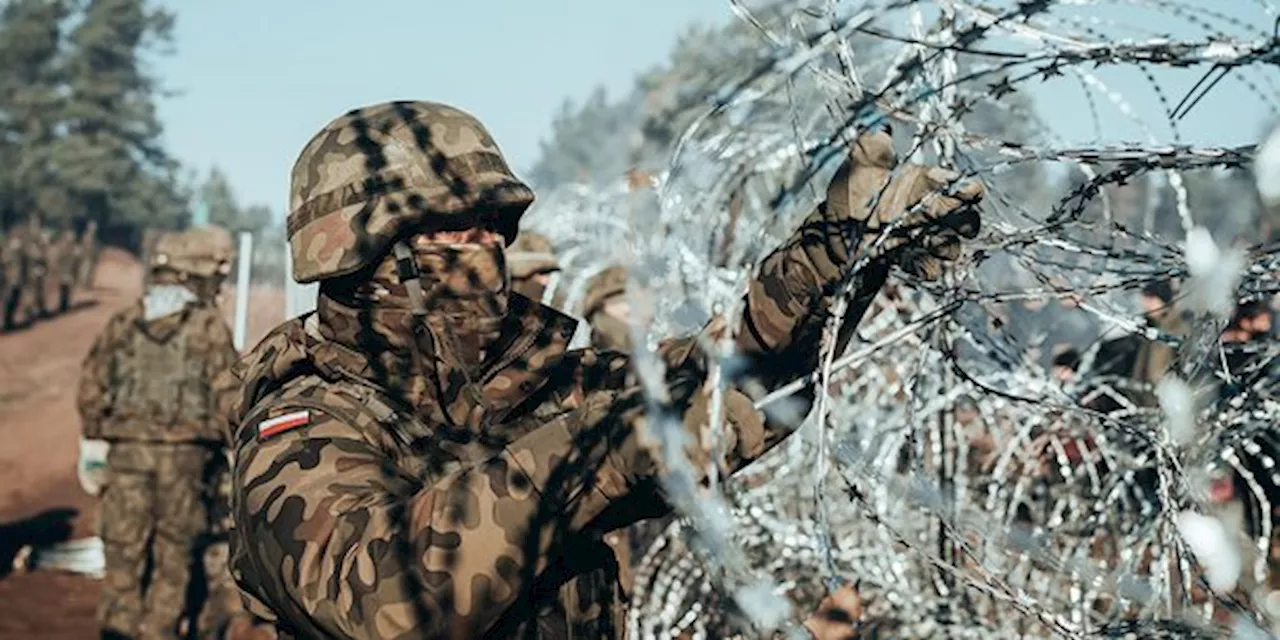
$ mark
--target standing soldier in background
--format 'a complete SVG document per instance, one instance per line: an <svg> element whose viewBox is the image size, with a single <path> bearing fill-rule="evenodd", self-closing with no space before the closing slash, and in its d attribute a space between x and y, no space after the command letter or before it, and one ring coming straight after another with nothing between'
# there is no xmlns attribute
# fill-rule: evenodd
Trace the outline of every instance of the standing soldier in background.
<svg viewBox="0 0 1280 640"><path fill-rule="evenodd" d="M209 473L225 458L225 440L210 381L236 359L231 332L212 302L202 295L228 274L233 250L229 234L216 228L160 235L148 261L151 275L141 301L113 316L85 359L78 397L83 426L82 467L91 467L105 457L106 479L101 498L101 535L105 547L106 571L98 617L105 638L177 638L181 618L188 610L187 594L197 538L211 527Z"/></svg>
<svg viewBox="0 0 1280 640"><path fill-rule="evenodd" d="M549 239L542 235L531 231L523 231L507 250L507 263L510 273L512 290L536 302L543 303L559 310L563 305L563 295L558 291L554 291L552 299L544 300L547 290L559 275L560 266L552 244Z"/></svg>
<svg viewBox="0 0 1280 640"><path fill-rule="evenodd" d="M96 271L100 253L97 236L98 225L96 220L88 220L79 240L79 250L80 258L77 278L79 286L88 289L92 289L95 283Z"/></svg>
<svg viewBox="0 0 1280 640"><path fill-rule="evenodd" d="M594 275L587 285L582 305L583 315L591 326L591 344L598 349L606 349L625 352L630 352L632 348L629 321L630 307L626 297L627 270L620 266L611 266Z"/></svg>
<svg viewBox="0 0 1280 640"><path fill-rule="evenodd" d="M23 246L27 263L26 295L27 303L27 315L32 321L49 317L48 298L50 243L39 216L33 214L30 220Z"/></svg>
<svg viewBox="0 0 1280 640"><path fill-rule="evenodd" d="M17 316L20 310L21 296L24 284L24 271L25 261L20 230L15 228L8 231L0 241L0 308L2 308L2 324L5 331L14 329L18 323Z"/></svg>
<svg viewBox="0 0 1280 640"><path fill-rule="evenodd" d="M69 310L72 296L77 284L81 260L81 250L74 232L68 224L58 235L52 245L50 253L50 262L54 276L58 283L58 313L65 313Z"/></svg>
<svg viewBox="0 0 1280 640"><path fill-rule="evenodd" d="M295 638L614 638L625 633L616 559L600 537L636 521L670 512L657 485L665 463L645 442L646 398L626 353L568 349L575 321L513 292L505 256L534 193L513 175L485 127L464 111L432 102L392 102L351 111L327 125L307 143L293 169L288 224L294 280L320 283L317 310L280 325L220 379L236 447L232 571L251 611L274 621L284 636ZM726 476L767 452L799 425L770 421L755 410L749 393L768 392L816 368L821 337L846 275L856 286L836 350L846 347L861 316L895 264L918 277L936 279L977 231L981 183L954 185L957 173L898 162L888 134L879 132L860 138L829 188L827 201L810 213L789 240L764 259L745 296L744 322L733 336L751 376L725 390L725 458L713 460L700 445L709 405L708 355L698 345L724 335L724 321L711 323L703 334L668 340L660 350L672 410L684 416L695 475L714 462ZM904 215L912 236L878 234ZM865 250L873 252L865 270L851 271Z"/></svg>

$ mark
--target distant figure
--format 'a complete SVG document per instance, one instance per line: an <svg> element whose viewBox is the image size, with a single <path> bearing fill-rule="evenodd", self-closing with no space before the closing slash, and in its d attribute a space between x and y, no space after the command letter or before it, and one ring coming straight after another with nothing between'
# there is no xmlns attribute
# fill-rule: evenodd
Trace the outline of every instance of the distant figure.
<svg viewBox="0 0 1280 640"><path fill-rule="evenodd" d="M14 329L18 323L17 317L19 312L25 280L25 265L22 235L18 230L11 230L0 241L0 306L3 310L2 322L5 332Z"/></svg>
<svg viewBox="0 0 1280 640"><path fill-rule="evenodd" d="M33 320L47 318L50 314L48 303L48 292L50 261L50 240L38 216L32 216L29 220L29 225L24 245L27 263L27 283L28 317Z"/></svg>
<svg viewBox="0 0 1280 640"><path fill-rule="evenodd" d="M229 272L231 236L219 230L201 230L160 235L149 258L150 279L140 302L114 315L84 361L78 398L87 455L82 455L81 467L92 466L105 456L106 481L101 493L101 536L105 545L106 569L98 618L105 638L176 638L187 604L191 568L198 538L210 529L210 470L225 466L226 446L210 381L237 358L230 331L207 293Z"/></svg>
<svg viewBox="0 0 1280 640"><path fill-rule="evenodd" d="M588 283L582 307L582 313L591 326L591 343L595 348L629 352L632 348L629 323L630 307L625 295L627 276L625 268L618 266L612 266L595 275Z"/></svg>
<svg viewBox="0 0 1280 640"><path fill-rule="evenodd" d="M73 292L77 284L81 258L81 250L73 231L68 226L60 232L50 247L49 260L52 272L58 283L58 313L65 313L69 310Z"/></svg>
<svg viewBox="0 0 1280 640"><path fill-rule="evenodd" d="M95 286L96 278L96 271L100 254L100 249L97 236L98 228L96 220L89 220L79 239L79 247L80 259L78 267L77 284L86 289L91 289Z"/></svg>
<svg viewBox="0 0 1280 640"><path fill-rule="evenodd" d="M553 277L559 273L561 269L552 244L548 238L535 232L527 231L521 233L507 250L507 263L514 291L534 301L543 303L562 310L564 297L552 290L552 299L547 299L546 294L553 281Z"/></svg>

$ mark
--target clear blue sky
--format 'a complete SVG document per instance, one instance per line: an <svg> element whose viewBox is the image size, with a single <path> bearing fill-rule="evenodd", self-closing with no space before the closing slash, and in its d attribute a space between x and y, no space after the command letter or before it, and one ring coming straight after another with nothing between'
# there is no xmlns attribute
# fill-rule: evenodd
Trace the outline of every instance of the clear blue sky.
<svg viewBox="0 0 1280 640"><path fill-rule="evenodd" d="M692 22L722 23L731 17L727 1L702 0L346 0L168 0L177 17L175 53L152 67L181 96L162 102L160 112L169 149L185 164L204 169L215 163L227 173L241 199L283 209L287 200L289 172L300 147L324 124L352 107L393 99L432 99L463 107L482 119L517 169L531 167L553 115L566 97L584 99L600 83L614 94L630 89L636 73L665 60L679 33Z"/></svg>
<svg viewBox="0 0 1280 640"><path fill-rule="evenodd" d="M614 96L630 88L635 73L663 61L679 33L692 22L721 24L733 18L725 0L293 0L166 0L177 16L175 55L157 61L153 68L179 96L162 102L160 112L169 149L186 165L203 171L215 164L223 168L243 201L263 203L282 213L286 201L290 166L301 147L320 126L349 108L390 99L431 99L452 103L472 111L484 121L517 168L527 168L537 159L538 145L563 98L585 98L596 85L604 84ZM1184 123L1191 142L1239 144L1255 140L1269 111L1237 81L1225 81ZM1043 115L1068 142L1083 143L1095 139L1087 102L1074 80L1056 79L1034 93ZM1131 100L1138 113L1153 122L1155 136L1169 141L1169 128L1153 118L1160 104L1139 73L1103 71L1103 77ZM1241 18L1248 25L1269 31L1271 22L1253 0L1190 0ZM1173 20L1157 19L1131 8L1114 8L1113 19L1182 36L1190 32ZM1102 105L1106 140L1142 140L1145 136L1139 127L1125 123L1116 107ZM1203 71L1158 72L1174 103ZM1267 78L1277 84L1277 73L1269 68Z"/></svg>

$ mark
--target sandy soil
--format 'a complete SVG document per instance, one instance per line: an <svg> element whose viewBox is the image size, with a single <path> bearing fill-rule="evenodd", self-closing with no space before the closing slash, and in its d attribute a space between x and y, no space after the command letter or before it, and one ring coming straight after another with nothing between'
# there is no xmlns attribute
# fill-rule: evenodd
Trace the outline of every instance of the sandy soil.
<svg viewBox="0 0 1280 640"><path fill-rule="evenodd" d="M141 270L136 260L121 251L105 251L94 290L79 294L72 312L0 337L0 433L5 434L0 452L0 638L47 638L55 640L98 637L94 617L99 587L96 580L46 571L11 572L12 557L23 544L92 535L95 527L95 500L81 491L75 475L80 425L73 401L81 364L94 339L112 313L134 302L140 292ZM283 319L283 292L277 289L252 291L246 344L251 346Z"/></svg>

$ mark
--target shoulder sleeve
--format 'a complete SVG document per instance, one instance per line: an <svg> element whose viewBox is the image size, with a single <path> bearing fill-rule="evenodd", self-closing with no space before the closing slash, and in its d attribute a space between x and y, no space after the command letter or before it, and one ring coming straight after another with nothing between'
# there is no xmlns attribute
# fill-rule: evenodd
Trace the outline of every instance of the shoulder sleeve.
<svg viewBox="0 0 1280 640"><path fill-rule="evenodd" d="M583 460L581 433L570 421L553 422L512 443L496 457L449 474L426 486L403 472L354 425L314 408L285 406L271 412L275 417L243 426L235 470L235 529L240 586L305 635L349 638L480 637L519 599L570 537L624 492L591 460Z"/></svg>

